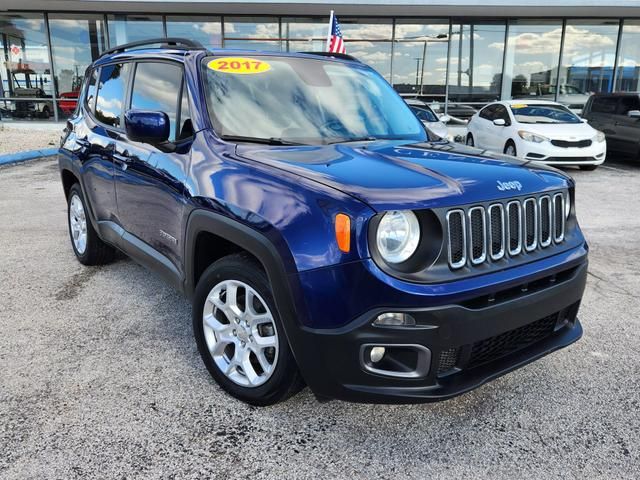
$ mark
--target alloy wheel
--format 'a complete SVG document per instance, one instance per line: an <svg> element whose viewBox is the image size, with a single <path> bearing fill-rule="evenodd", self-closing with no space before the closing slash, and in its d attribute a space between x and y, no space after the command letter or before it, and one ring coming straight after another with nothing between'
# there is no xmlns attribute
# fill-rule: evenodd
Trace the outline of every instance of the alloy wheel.
<svg viewBox="0 0 640 480"><path fill-rule="evenodd" d="M76 250L80 255L83 255L86 249L87 243L87 221L84 206L81 199L77 194L73 194L70 202L69 213L69 219L73 243Z"/></svg>
<svg viewBox="0 0 640 480"><path fill-rule="evenodd" d="M203 325L205 342L216 367L229 379L240 386L253 388L264 384L272 375L276 367L278 356L278 334L272 313L264 300L255 289L243 282L235 280L226 280L215 285L208 295L203 310Z"/></svg>

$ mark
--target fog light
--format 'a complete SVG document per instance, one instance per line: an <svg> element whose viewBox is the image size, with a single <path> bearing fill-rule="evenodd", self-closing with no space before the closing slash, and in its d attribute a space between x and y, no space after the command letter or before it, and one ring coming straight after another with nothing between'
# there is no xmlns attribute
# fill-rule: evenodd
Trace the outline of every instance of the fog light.
<svg viewBox="0 0 640 480"><path fill-rule="evenodd" d="M378 316L374 322L374 325L387 326L414 326L416 323L414 318L410 315L405 313L395 312L387 312L389 313L384 313Z"/></svg>
<svg viewBox="0 0 640 480"><path fill-rule="evenodd" d="M376 363L382 360L386 352L386 351L385 347L376 346L371 349L370 354L370 358L372 363Z"/></svg>

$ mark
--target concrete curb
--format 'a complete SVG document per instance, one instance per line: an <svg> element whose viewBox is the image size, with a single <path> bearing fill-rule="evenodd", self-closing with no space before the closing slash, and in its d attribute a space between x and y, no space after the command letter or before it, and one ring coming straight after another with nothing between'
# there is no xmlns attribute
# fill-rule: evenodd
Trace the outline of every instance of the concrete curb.
<svg viewBox="0 0 640 480"><path fill-rule="evenodd" d="M45 156L55 155L58 151L58 148L49 148L47 149L43 149L26 151L12 154L0 155L0 165L3 165L17 163Z"/></svg>

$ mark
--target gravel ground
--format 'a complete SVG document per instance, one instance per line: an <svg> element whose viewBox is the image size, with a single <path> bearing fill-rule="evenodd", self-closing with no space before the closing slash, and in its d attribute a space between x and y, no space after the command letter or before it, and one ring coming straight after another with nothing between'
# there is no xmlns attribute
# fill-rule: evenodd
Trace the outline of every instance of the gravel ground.
<svg viewBox="0 0 640 480"><path fill-rule="evenodd" d="M59 124L44 125L36 124L4 125L0 122L0 155L21 152L21 151L36 150L46 148L51 148L59 145L59 140L63 126Z"/></svg>
<svg viewBox="0 0 640 480"><path fill-rule="evenodd" d="M616 164L591 172L569 171L578 179L578 213L592 248L589 283L580 314L586 334L578 343L462 396L442 403L408 406L359 405L340 402L318 403L308 389L285 403L263 409L246 406L223 393L210 378L200 360L192 337L189 303L155 277L125 258L103 268L85 268L74 260L67 236L64 199L54 159L47 159L0 169L0 398L0 477L7 479L44 478L206 477L259 478L640 478L640 298L640 219L637 208L640 165Z"/></svg>

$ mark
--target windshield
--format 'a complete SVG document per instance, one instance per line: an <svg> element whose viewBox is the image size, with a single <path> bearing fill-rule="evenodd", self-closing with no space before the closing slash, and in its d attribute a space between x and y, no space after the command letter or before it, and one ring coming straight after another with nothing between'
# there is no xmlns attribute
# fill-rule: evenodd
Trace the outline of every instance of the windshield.
<svg viewBox="0 0 640 480"><path fill-rule="evenodd" d="M551 104L547 105L543 104L538 105L512 104L510 108L517 122L529 124L551 123L555 124L562 123L572 124L581 122L580 118L564 106Z"/></svg>
<svg viewBox="0 0 640 480"><path fill-rule="evenodd" d="M409 106L412 110L421 121L430 122L438 122L439 120L433 111L429 107L425 107Z"/></svg>
<svg viewBox="0 0 640 480"><path fill-rule="evenodd" d="M321 59L316 59L254 55L250 57L232 58L209 57L204 60L205 79L209 109L214 128L221 137L241 137L248 142L252 139L275 140L308 144L326 144L365 139L410 139L419 141L428 140L427 133L405 103L385 80L368 67Z"/></svg>

